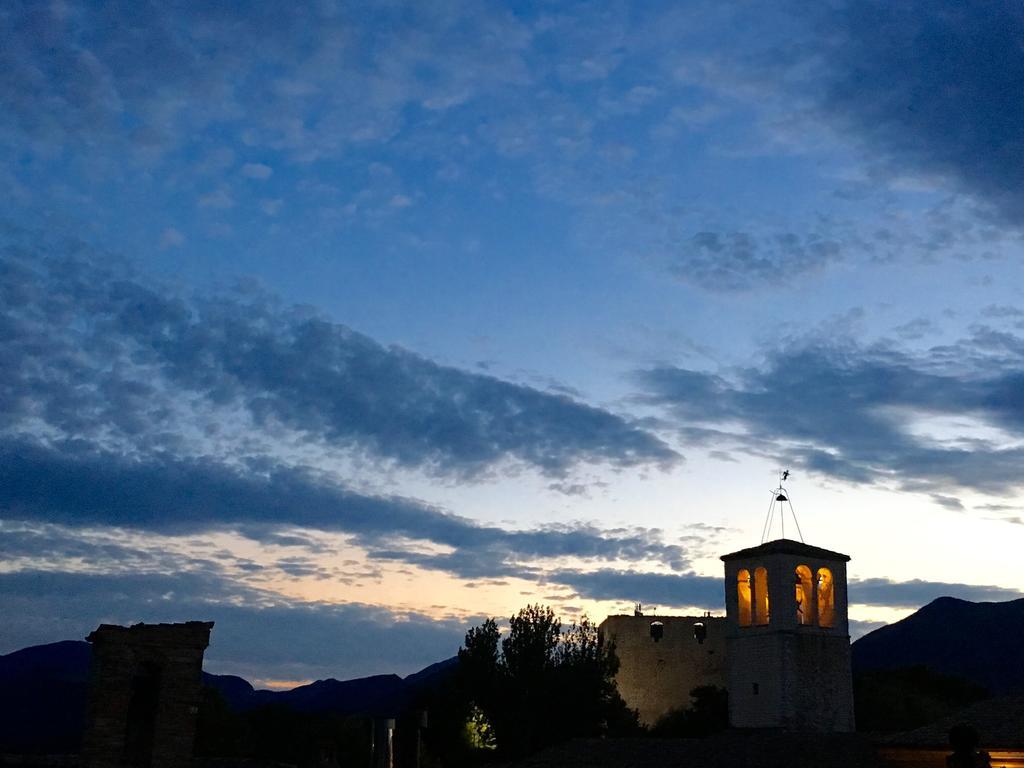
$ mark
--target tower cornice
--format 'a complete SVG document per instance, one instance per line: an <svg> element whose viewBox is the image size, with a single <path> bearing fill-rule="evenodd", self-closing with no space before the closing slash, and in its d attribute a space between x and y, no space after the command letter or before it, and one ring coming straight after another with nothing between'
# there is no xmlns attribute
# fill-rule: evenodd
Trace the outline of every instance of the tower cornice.
<svg viewBox="0 0 1024 768"><path fill-rule="evenodd" d="M724 562L766 555L785 554L825 560L833 560L845 562L849 562L851 557L845 554L810 545L790 539L777 539L762 544L723 555L719 557Z"/></svg>

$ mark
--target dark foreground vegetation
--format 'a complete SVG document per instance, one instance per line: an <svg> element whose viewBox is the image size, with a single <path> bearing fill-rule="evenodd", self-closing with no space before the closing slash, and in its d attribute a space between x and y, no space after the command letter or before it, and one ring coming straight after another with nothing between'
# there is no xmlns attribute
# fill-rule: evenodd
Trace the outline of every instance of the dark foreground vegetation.
<svg viewBox="0 0 1024 768"><path fill-rule="evenodd" d="M347 681L324 680L286 692L256 691L242 678L204 674L205 691L199 715L196 754L220 766L282 764L323 768L369 764L376 720L396 717L394 749L398 768L412 765L418 752L422 766L466 767L512 760L569 739L638 736L714 739L727 727L727 692L715 687L694 688L689 706L669 713L650 729L641 728L613 685L618 663L614 648L600 644L596 626L584 618L565 627L548 607L528 606L512 617L504 634L492 619L469 631L457 656L405 678L384 675ZM989 653L991 614L1013 627L1008 611L1024 612L1024 600L990 607L942 598L911 617L854 643L854 689L858 730L884 734L904 732L926 725L989 697L988 681L998 679L1002 688L1018 693L1019 664L1016 654ZM91 648L85 642L61 642L0 656L0 754L74 754L79 748L83 726ZM923 632L951 616L961 621L957 636Z"/></svg>
<svg viewBox="0 0 1024 768"><path fill-rule="evenodd" d="M626 707L613 682L619 663L612 648L600 644L596 626L585 617L565 628L549 607L528 606L510 619L509 630L503 638L494 619L468 631L456 663L446 665L423 684L405 692L395 730L396 765L412 765L418 751L421 766L469 766L515 758L575 737L632 736L642 734L635 712ZM279 703L240 710L229 705L222 693L208 686L200 715L196 750L199 757L224 759L254 759L299 765L343 764L366 765L370 758L375 715L396 715L396 711L362 712L344 715L334 711L302 711ZM424 712L428 727L420 729Z"/></svg>
<svg viewBox="0 0 1024 768"><path fill-rule="evenodd" d="M570 738L636 735L640 730L636 713L628 708L613 683L619 664L613 648L600 644L596 626L585 617L562 631L562 624L550 608L536 605L524 608L510 620L508 636L500 638L496 621L490 620L467 633L464 647L459 652L459 682L470 709L478 746L492 747L505 756L519 756Z"/></svg>
<svg viewBox="0 0 1024 768"><path fill-rule="evenodd" d="M905 668L881 669L859 672L854 677L855 711L858 731L892 733L912 730L940 719L990 696L988 690L963 678L937 673L923 666Z"/></svg>
<svg viewBox="0 0 1024 768"><path fill-rule="evenodd" d="M415 716L419 710L429 711L429 727L422 731L421 764L425 766L472 766L518 758L573 738L648 736L660 738L707 738L728 729L728 694L721 688L705 685L691 691L690 706L671 711L650 728L642 729L613 686L616 663L613 649L599 647L593 627L584 621L559 634L552 612L535 606L525 609L512 620L512 631L502 638L494 621L470 631L458 662L410 701L410 711L397 721L396 764L407 765L415 748ZM215 689L207 688L199 726L198 754L210 757L249 757L297 765L314 765L331 755L342 764L367 764L370 757L372 718L324 713L301 713L281 705L265 706L246 712L234 712ZM916 667L859 672L854 679L858 730L885 734L913 730L989 697L987 690L966 680Z"/></svg>

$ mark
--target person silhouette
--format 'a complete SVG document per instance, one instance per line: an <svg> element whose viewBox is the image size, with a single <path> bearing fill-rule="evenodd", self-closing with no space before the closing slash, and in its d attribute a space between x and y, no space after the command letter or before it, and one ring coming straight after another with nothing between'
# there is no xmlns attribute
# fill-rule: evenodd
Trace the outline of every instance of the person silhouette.
<svg viewBox="0 0 1024 768"><path fill-rule="evenodd" d="M983 750L978 750L979 738L977 731L971 726L966 724L959 724L950 729L948 736L950 745L953 749L953 753L946 758L947 768L991 768L991 762L989 754Z"/></svg>

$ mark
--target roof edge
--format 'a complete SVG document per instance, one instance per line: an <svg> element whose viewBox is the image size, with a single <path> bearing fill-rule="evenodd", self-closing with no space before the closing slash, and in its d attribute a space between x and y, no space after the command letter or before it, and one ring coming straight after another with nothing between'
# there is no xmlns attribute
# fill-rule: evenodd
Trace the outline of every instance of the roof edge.
<svg viewBox="0 0 1024 768"><path fill-rule="evenodd" d="M839 552L818 547L794 540L784 539L777 539L720 556L720 560L724 562L761 555L780 554L792 554L848 562L852 560L850 556Z"/></svg>

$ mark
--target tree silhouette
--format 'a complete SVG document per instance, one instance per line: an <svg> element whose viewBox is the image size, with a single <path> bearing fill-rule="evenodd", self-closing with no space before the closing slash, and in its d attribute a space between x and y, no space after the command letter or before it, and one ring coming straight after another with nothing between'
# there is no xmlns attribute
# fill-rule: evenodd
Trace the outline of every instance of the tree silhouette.
<svg viewBox="0 0 1024 768"><path fill-rule="evenodd" d="M585 616L563 631L561 622L550 607L530 604L511 618L508 635L501 640L496 621L490 619L467 633L464 647L459 650L460 670L468 694L490 724L500 751L509 756L527 754L540 748L572 737L632 733L638 730L636 713L628 709L618 693L614 681L618 661L613 648L602 644L595 625Z"/></svg>
<svg viewBox="0 0 1024 768"><path fill-rule="evenodd" d="M694 687L690 692L691 706L674 709L662 716L650 730L651 736L675 738L702 738L726 729L728 725L728 694L726 689L711 685Z"/></svg>

